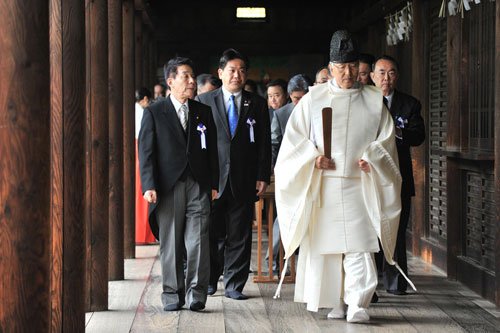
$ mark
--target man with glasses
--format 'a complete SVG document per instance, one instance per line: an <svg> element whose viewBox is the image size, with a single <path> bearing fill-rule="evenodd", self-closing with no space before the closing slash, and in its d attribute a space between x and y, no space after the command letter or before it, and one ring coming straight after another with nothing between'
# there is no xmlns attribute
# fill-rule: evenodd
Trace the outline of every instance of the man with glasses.
<svg viewBox="0 0 500 333"><path fill-rule="evenodd" d="M395 141L395 130L391 116L383 105L381 92L377 88L357 82L359 54L355 42L347 31L342 30L334 33L331 40L329 68L332 79L326 83L312 87L296 106L288 121L275 168L276 186L276 201L282 239L287 257L291 256L300 244L295 291L295 301L307 303L308 311L316 311L320 308L333 308L327 317L331 319L341 319L345 317L347 304L347 321L355 323L369 321L367 310L377 284L377 275L372 255L379 250L378 236L389 262L391 262L400 209L399 195L401 180L398 168ZM333 109L331 121L322 121L322 111L326 107ZM331 152L325 151L325 138L331 142Z"/></svg>
<svg viewBox="0 0 500 333"><path fill-rule="evenodd" d="M374 65L374 70L371 74L372 79L377 87L381 89L384 96L384 102L389 110L394 120L396 131L396 140L400 170L402 177L401 200L402 207L398 233L394 258L405 273L407 275L406 238L406 231L410 214L411 204L411 197L415 195L415 190L410 149L411 146L419 146L425 140L425 125L420 113L421 105L419 101L413 97L395 89L399 74L398 64L392 57L385 55L377 59ZM406 295L407 282L400 272L384 261L383 270L383 276L384 286L387 292L396 295Z"/></svg>

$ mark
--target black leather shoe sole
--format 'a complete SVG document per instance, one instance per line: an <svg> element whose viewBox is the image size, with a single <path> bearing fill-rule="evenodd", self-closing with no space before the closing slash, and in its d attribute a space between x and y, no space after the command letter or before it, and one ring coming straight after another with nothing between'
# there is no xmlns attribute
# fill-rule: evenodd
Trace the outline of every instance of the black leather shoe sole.
<svg viewBox="0 0 500 333"><path fill-rule="evenodd" d="M209 285L207 291L207 295L214 295L217 290L218 289L214 286L213 285Z"/></svg>
<svg viewBox="0 0 500 333"><path fill-rule="evenodd" d="M225 297L237 300L244 300L248 299L248 296L247 296L242 293L238 291L229 291L225 293Z"/></svg>
<svg viewBox="0 0 500 333"><path fill-rule="evenodd" d="M199 301L193 301L190 306L190 310L195 311L200 311L204 309L206 305Z"/></svg>
<svg viewBox="0 0 500 333"><path fill-rule="evenodd" d="M176 304L170 304L163 307L164 311L176 311L181 309L183 305L182 303L182 305Z"/></svg>
<svg viewBox="0 0 500 333"><path fill-rule="evenodd" d="M376 292L375 291L372 297L371 302L372 303L377 303L379 299L379 298Z"/></svg>

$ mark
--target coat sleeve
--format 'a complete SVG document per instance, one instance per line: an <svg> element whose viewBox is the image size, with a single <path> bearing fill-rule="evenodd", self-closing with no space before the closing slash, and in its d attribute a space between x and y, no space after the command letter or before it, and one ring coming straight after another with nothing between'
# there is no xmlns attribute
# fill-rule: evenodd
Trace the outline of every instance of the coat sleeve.
<svg viewBox="0 0 500 333"><path fill-rule="evenodd" d="M424 121L421 115L421 104L418 100L414 99L410 104L411 111L410 111L408 119L408 126L401 129L402 133L403 143L412 146L418 146L424 142L425 138L425 126Z"/></svg>
<svg viewBox="0 0 500 333"><path fill-rule="evenodd" d="M207 119L208 128L207 132L210 164L211 172L210 171L211 177L211 188L216 190L219 192L222 190L218 189L219 183L219 172L220 174L219 167L218 153L217 136L217 130L213 118L210 106L207 113L208 115Z"/></svg>
<svg viewBox="0 0 500 333"><path fill-rule="evenodd" d="M395 140L395 128L391 117L388 111L384 108L382 112L378 135L376 140L368 145L362 157L366 161L370 164L370 172L366 173L361 173L363 199L372 225L376 231L383 249L385 258L389 264L393 264L393 256L396 243L401 207L400 195L402 179L399 171L398 158Z"/></svg>
<svg viewBox="0 0 500 333"><path fill-rule="evenodd" d="M138 141L139 161L141 182L142 186L142 192L153 189L158 190L155 182L156 166L156 154L155 145L156 147L154 118L152 112L149 108L144 109Z"/></svg>
<svg viewBox="0 0 500 333"><path fill-rule="evenodd" d="M281 128L279 122L278 117L276 112L274 112L273 119L271 125L271 134L272 156L272 166L274 167L276 163L277 158L281 143L283 137L282 135Z"/></svg>
<svg viewBox="0 0 500 333"><path fill-rule="evenodd" d="M315 145L309 138L310 128L310 117L308 103L309 97L303 97L294 110L288 121L286 130L283 137L275 168L275 196L281 237L285 251L285 257L289 257L301 243L311 220L312 209L320 200L319 195L321 172L314 167L315 158L320 154Z"/></svg>
<svg viewBox="0 0 500 333"><path fill-rule="evenodd" d="M268 184L270 183L271 167L271 149L270 126L270 122L269 115L266 103L262 102L257 107L260 109L256 110L256 117L259 117L260 122L260 126L257 127L258 140L256 140L258 145L257 150L257 157L258 161L257 168L257 180L266 182Z"/></svg>

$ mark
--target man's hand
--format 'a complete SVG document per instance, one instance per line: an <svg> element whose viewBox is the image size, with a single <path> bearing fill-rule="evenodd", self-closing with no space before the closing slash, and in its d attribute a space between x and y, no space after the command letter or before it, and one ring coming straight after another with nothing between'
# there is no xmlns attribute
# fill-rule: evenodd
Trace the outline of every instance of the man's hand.
<svg viewBox="0 0 500 333"><path fill-rule="evenodd" d="M268 185L266 182L262 181L257 181L256 184L257 196L258 196L262 195L265 192Z"/></svg>
<svg viewBox="0 0 500 333"><path fill-rule="evenodd" d="M330 159L323 155L319 156L318 156L315 161L315 167L319 169L326 169L335 170L336 168L335 161L334 163L333 159Z"/></svg>
<svg viewBox="0 0 500 333"><path fill-rule="evenodd" d="M211 192L211 199L212 201L216 199L218 194L218 191L214 189L212 189Z"/></svg>
<svg viewBox="0 0 500 333"><path fill-rule="evenodd" d="M145 200L149 203L156 203L157 201L157 194L155 190L147 190L144 194L143 196Z"/></svg>
<svg viewBox="0 0 500 333"><path fill-rule="evenodd" d="M370 171L370 167L369 163L365 161L362 159L361 158L358 162L359 168L366 173L369 173Z"/></svg>

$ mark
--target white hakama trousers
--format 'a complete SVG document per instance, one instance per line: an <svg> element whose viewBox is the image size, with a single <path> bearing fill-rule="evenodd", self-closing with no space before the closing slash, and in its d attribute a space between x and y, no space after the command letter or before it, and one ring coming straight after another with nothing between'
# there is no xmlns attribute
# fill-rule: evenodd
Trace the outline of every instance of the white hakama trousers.
<svg viewBox="0 0 500 333"><path fill-rule="evenodd" d="M342 264L343 254L334 254L324 255L317 253L311 253L309 246L309 241L305 240L301 244L297 267L295 291L294 301L298 302L307 303L307 310L316 312L320 308L343 308L343 271Z"/></svg>
<svg viewBox="0 0 500 333"><path fill-rule="evenodd" d="M324 308L343 309L345 304L352 307L367 308L378 283L376 270L371 253L357 253L335 254L314 254L305 249L301 246L299 257L294 300L297 302L302 302L307 304L307 310L317 312L319 308Z"/></svg>
<svg viewBox="0 0 500 333"><path fill-rule="evenodd" d="M343 309L344 303L352 307L366 308L369 304L373 293L377 285L377 275L371 253L379 251L377 235L371 224L362 198L361 179L356 178L333 177L324 175L322 179L321 198L321 207L315 207L312 213L312 220L301 244L297 268L295 295L295 301L307 303L307 310L316 311L320 308L326 308Z"/></svg>
<svg viewBox="0 0 500 333"><path fill-rule="evenodd" d="M377 276L377 272L374 264L373 255L370 253L346 253L344 256L343 265L345 274L344 287L344 302L351 307L368 308L378 283Z"/></svg>

